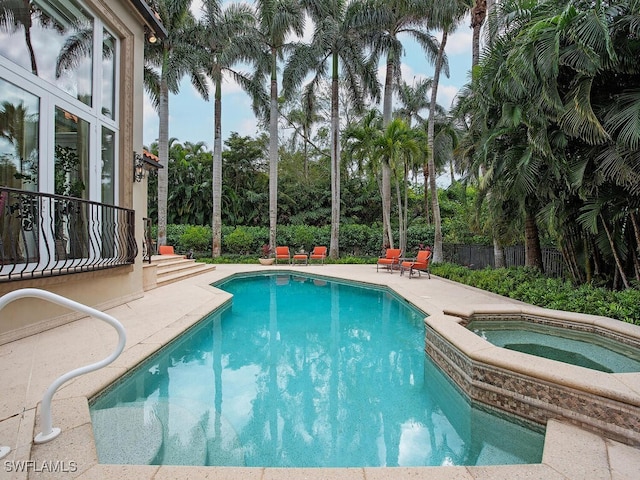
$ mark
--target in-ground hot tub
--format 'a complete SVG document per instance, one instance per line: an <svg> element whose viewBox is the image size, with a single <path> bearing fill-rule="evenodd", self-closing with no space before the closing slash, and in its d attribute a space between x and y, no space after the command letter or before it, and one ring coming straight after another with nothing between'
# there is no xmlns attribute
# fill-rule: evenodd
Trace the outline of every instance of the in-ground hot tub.
<svg viewBox="0 0 640 480"><path fill-rule="evenodd" d="M609 373L504 348L494 345L466 327L481 322L524 322L543 329L553 327L603 338L621 345L624 349L640 351L640 327L609 318L523 306L498 306L493 305L451 310L426 318L426 352L472 400L518 415L528 420L544 424L550 419L562 419L633 446L640 446L640 372L620 373Z"/></svg>
<svg viewBox="0 0 640 480"><path fill-rule="evenodd" d="M613 339L600 332L579 330L572 328L565 328L540 322L523 321L515 319L503 320L482 320L478 319L467 324L467 328L494 345L504 348L609 373L621 373L640 372L640 348Z"/></svg>

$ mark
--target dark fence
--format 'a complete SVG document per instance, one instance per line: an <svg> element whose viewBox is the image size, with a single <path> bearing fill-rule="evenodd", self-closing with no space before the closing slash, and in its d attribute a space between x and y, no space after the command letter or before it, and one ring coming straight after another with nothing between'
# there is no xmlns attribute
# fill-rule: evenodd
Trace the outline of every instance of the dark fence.
<svg viewBox="0 0 640 480"><path fill-rule="evenodd" d="M138 251L135 238L135 211L75 198L0 187L0 282L98 270L134 263Z"/></svg>
<svg viewBox="0 0 640 480"><path fill-rule="evenodd" d="M443 249L444 261L467 266L473 269L481 269L487 267L495 267L494 250L492 246L474 245L444 244ZM564 261L561 252L554 249L547 248L543 248L542 252L543 268L546 275L554 277L564 277ZM525 251L524 246L510 246L504 248L505 262L505 266L509 267L514 266L525 266Z"/></svg>

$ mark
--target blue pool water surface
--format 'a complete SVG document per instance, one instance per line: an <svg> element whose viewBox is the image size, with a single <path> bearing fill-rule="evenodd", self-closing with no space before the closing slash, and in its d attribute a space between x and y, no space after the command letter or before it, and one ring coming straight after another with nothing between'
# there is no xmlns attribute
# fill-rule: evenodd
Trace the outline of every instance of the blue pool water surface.
<svg viewBox="0 0 640 480"><path fill-rule="evenodd" d="M233 279L217 286L233 294L232 303L207 317L91 402L90 408L100 463L217 465L221 466L310 467L412 466L540 463L544 434L470 405L424 354L424 314L385 290L297 275L273 274Z"/></svg>

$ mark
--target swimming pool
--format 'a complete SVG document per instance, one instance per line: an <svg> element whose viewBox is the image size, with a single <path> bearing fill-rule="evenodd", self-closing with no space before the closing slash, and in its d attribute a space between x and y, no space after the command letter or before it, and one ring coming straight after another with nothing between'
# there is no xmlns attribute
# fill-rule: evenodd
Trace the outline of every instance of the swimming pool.
<svg viewBox="0 0 640 480"><path fill-rule="evenodd" d="M517 320L476 320L468 323L467 328L494 345L513 350L609 373L617 373L640 372L640 350L591 332L587 332Z"/></svg>
<svg viewBox="0 0 640 480"><path fill-rule="evenodd" d="M234 301L206 318L91 402L91 415L100 463L127 463L318 467L438 465L472 465L540 462L544 434L471 405L424 355L424 314L386 290L298 275L280 274L237 278L217 286L232 293Z"/></svg>

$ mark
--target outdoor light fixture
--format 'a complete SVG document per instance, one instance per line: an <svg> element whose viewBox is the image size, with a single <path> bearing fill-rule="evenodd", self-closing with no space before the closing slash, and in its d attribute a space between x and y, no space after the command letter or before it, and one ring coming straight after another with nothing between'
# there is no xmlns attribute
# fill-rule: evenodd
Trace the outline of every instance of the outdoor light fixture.
<svg viewBox="0 0 640 480"><path fill-rule="evenodd" d="M155 44L158 40L154 32L150 30L147 26L144 27L145 31L145 36L147 40L150 44Z"/></svg>
<svg viewBox="0 0 640 480"><path fill-rule="evenodd" d="M134 159L133 166L133 177L135 182L140 182L144 179L145 173L145 161L141 155L134 151L133 154Z"/></svg>

